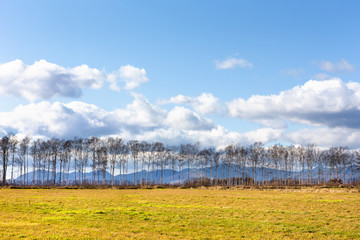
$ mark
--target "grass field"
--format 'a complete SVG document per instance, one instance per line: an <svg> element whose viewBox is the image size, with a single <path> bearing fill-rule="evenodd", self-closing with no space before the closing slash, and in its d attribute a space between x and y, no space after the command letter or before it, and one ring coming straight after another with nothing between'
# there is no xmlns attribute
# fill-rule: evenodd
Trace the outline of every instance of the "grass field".
<svg viewBox="0 0 360 240"><path fill-rule="evenodd" d="M105 189L92 190L80 189L0 189L0 239L137 239L283 239L360 239L360 193L339 189L333 189L318 190L314 189L296 190L270 190L266 191L256 190L178 189L127 190Z"/></svg>

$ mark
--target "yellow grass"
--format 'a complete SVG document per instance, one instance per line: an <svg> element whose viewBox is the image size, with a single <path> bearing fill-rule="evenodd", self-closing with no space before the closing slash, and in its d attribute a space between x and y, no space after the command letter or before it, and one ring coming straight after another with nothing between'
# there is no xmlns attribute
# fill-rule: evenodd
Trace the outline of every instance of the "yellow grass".
<svg viewBox="0 0 360 240"><path fill-rule="evenodd" d="M341 190L318 190L314 189L296 190L270 190L266 191L256 190L179 189L127 190L108 189L104 190L66 189L0 189L0 239L7 239L170 239L328 239L360 239L360 193Z"/></svg>

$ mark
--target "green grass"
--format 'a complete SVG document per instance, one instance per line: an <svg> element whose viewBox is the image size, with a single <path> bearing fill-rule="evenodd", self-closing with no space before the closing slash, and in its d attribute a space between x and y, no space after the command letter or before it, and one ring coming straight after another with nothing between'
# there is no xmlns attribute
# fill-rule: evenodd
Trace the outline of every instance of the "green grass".
<svg viewBox="0 0 360 240"><path fill-rule="evenodd" d="M0 189L0 239L160 239L314 239L360 239L360 193L343 190L284 190L272 190L268 191L252 190L183 189L121 190L108 189L104 190L66 189Z"/></svg>

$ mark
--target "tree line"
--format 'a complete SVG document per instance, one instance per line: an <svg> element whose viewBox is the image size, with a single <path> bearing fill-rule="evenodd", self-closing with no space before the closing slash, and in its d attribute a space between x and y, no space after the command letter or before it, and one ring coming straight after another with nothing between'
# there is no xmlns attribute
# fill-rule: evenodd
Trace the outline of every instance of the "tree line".
<svg viewBox="0 0 360 240"><path fill-rule="evenodd" d="M138 185L167 184L182 185L186 184L213 185L290 185L321 184L335 181L352 184L359 180L360 158L360 151L350 150L346 147L321 148L313 144L302 146L286 146L279 144L267 146L260 142L256 142L250 145L230 144L222 149L211 147L201 147L199 143L170 146L160 142L151 142L133 140L127 141L119 137L100 138L96 137L86 138L76 138L68 140L54 138L46 140L27 137L20 139L11 133L1 138L0 147L2 166L0 177L2 185L89 185ZM72 172L73 178L69 177ZM92 178L87 177L90 173Z"/></svg>

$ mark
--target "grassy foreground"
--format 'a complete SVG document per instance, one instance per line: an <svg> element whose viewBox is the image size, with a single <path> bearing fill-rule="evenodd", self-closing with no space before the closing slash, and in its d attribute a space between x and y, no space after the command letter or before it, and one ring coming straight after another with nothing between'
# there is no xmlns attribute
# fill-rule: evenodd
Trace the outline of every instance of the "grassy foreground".
<svg viewBox="0 0 360 240"><path fill-rule="evenodd" d="M242 239L360 239L360 193L346 190L318 190L314 189L300 190L273 190L267 191L251 190L181 189L126 190L108 189L104 190L66 189L0 189L0 239L122 239Z"/></svg>

